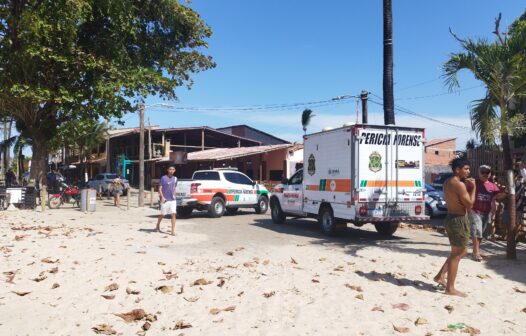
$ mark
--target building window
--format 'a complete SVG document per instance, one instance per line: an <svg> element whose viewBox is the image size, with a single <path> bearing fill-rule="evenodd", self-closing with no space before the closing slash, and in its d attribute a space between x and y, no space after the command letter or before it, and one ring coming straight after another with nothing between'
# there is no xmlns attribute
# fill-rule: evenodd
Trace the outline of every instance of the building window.
<svg viewBox="0 0 526 336"><path fill-rule="evenodd" d="M439 155L439 151L437 150L435 150L435 155Z"/></svg>
<svg viewBox="0 0 526 336"><path fill-rule="evenodd" d="M271 170L269 174L270 176L270 180L275 181L281 181L283 178L283 170Z"/></svg>

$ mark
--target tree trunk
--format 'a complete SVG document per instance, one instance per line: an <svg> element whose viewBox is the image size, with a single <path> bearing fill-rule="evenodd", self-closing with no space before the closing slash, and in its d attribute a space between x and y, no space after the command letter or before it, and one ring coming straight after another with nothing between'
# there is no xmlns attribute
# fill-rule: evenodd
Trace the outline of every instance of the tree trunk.
<svg viewBox="0 0 526 336"><path fill-rule="evenodd" d="M38 135L34 132L32 132L33 136L32 147L31 176L31 179L38 181L40 186L46 185L47 183L46 172L47 174L47 165L48 153L47 142L44 140L46 136L39 134ZM35 131L39 133L39 131Z"/></svg>
<svg viewBox="0 0 526 336"><path fill-rule="evenodd" d="M383 61L383 97L384 105L384 125L395 125L394 106L393 79L393 50L392 27L392 0L384 0L383 3L384 29L384 38Z"/></svg>
<svg viewBox="0 0 526 336"><path fill-rule="evenodd" d="M513 159L511 151L510 138L508 134L502 134L501 136L501 140L503 149L504 163L504 170L506 171L512 169L513 169Z"/></svg>
<svg viewBox="0 0 526 336"><path fill-rule="evenodd" d="M508 213L509 211L507 230L507 259L516 259L516 237L515 233L516 221L516 204L515 185L513 169L512 155L510 145L510 137L506 134L501 134L501 140L503 149L504 161L504 168L507 173L508 185L510 192L508 199Z"/></svg>

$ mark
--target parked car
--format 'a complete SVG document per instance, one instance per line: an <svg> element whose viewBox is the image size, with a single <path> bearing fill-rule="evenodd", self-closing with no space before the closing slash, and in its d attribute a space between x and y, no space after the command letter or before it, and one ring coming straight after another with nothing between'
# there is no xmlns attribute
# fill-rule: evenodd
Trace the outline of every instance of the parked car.
<svg viewBox="0 0 526 336"><path fill-rule="evenodd" d="M114 173L102 173L97 175L92 179L87 182L87 187L92 188L98 190L96 191L102 190L103 193L108 193L108 187L118 175ZM125 189L124 189L123 193L125 196L129 187L129 183L127 179L121 179Z"/></svg>
<svg viewBox="0 0 526 336"><path fill-rule="evenodd" d="M263 214L267 212L269 199L269 192L264 186L257 183L244 174L235 169L227 168L221 168L212 170L202 170L194 172L193 176L191 180L179 180L176 188L177 208L177 213L180 218L189 217L194 209L201 210L207 210L210 217L216 218L222 216L225 212L230 215L235 215L239 208L253 208L257 214Z"/></svg>
<svg viewBox="0 0 526 336"><path fill-rule="evenodd" d="M432 184L432 187L437 190L443 190L443 185L445 181L454 175L453 173L439 173L435 178Z"/></svg>
<svg viewBox="0 0 526 336"><path fill-rule="evenodd" d="M432 185L426 184L425 210L425 214L431 217L441 216L447 214L447 208L443 193L443 191L435 189Z"/></svg>

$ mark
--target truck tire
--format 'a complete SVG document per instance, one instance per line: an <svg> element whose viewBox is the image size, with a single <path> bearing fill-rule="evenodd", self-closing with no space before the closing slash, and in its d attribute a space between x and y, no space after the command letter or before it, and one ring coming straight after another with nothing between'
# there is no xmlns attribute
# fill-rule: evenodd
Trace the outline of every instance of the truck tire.
<svg viewBox="0 0 526 336"><path fill-rule="evenodd" d="M380 235L387 236L391 236L395 233L399 226L399 222L387 222L383 223L376 223L374 224L377 231Z"/></svg>
<svg viewBox="0 0 526 336"><path fill-rule="evenodd" d="M274 224L284 224L286 219L286 216L282 210L280 204L276 199L272 199L270 203L272 220Z"/></svg>
<svg viewBox="0 0 526 336"><path fill-rule="evenodd" d="M179 206L181 207L177 207L177 217L182 218L188 218L191 216L193 209L192 207L186 206Z"/></svg>
<svg viewBox="0 0 526 336"><path fill-rule="evenodd" d="M319 212L318 217L318 222L323 233L327 235L334 235L337 231L337 225L336 220L334 217L333 211L331 207L327 205L323 206L322 206Z"/></svg>
<svg viewBox="0 0 526 336"><path fill-rule="evenodd" d="M258 204L255 206L255 210L256 214L264 214L266 213L268 209L269 203L267 196L262 196L264 195L260 196L258 200Z"/></svg>
<svg viewBox="0 0 526 336"><path fill-rule="evenodd" d="M210 206L209 204L208 212L209 216L213 218L217 218L222 217L225 212L226 208L225 205L225 201L219 196L214 196L212 200Z"/></svg>
<svg viewBox="0 0 526 336"><path fill-rule="evenodd" d="M240 209L236 207L227 207L226 210L226 214L229 215L233 215L237 214L238 210Z"/></svg>

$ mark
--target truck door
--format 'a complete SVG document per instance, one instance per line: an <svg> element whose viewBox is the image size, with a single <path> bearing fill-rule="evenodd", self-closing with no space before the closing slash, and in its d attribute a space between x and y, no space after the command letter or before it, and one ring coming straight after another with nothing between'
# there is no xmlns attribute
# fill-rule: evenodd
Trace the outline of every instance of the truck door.
<svg viewBox="0 0 526 336"><path fill-rule="evenodd" d="M283 194L283 204L282 206L284 211L292 213L298 213L298 214L303 212L303 170L299 170L292 176L288 182L284 187Z"/></svg>

